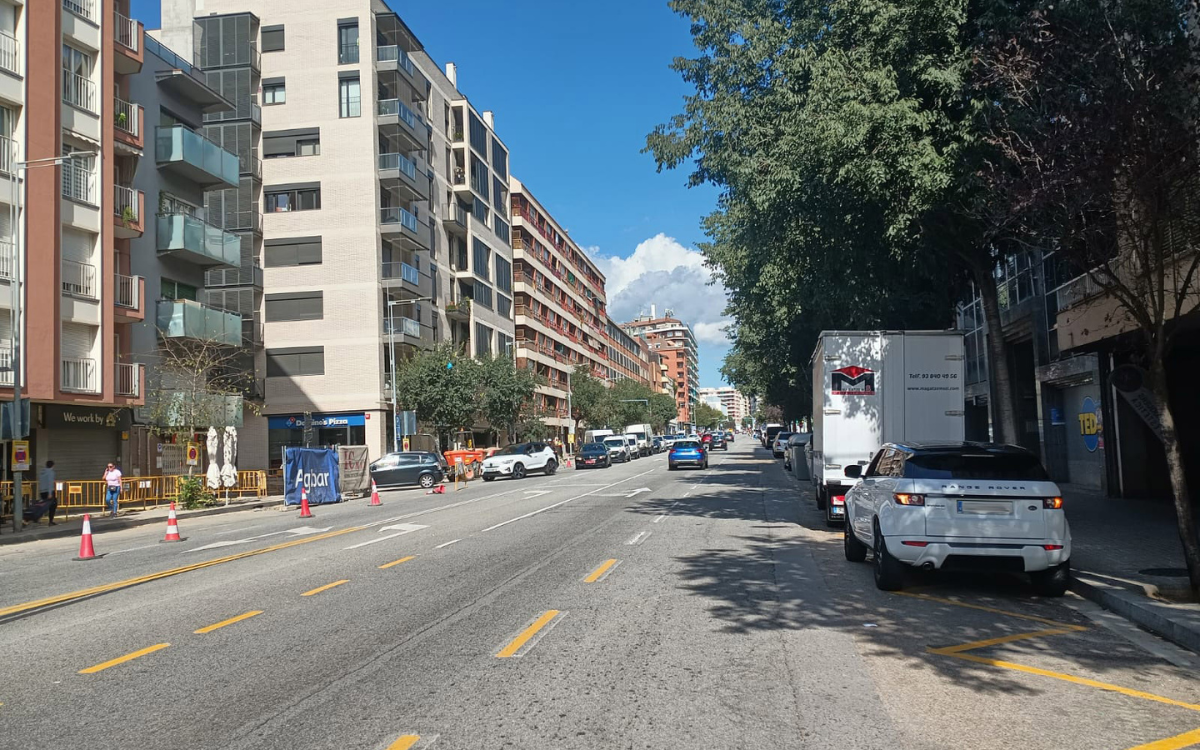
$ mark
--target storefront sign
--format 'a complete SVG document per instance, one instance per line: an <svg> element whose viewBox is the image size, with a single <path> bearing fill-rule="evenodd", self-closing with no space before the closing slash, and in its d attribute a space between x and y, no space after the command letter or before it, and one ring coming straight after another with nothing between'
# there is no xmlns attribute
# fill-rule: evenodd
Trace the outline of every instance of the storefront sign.
<svg viewBox="0 0 1200 750"><path fill-rule="evenodd" d="M45 426L50 429L59 428L110 429L128 430L132 421L129 408L92 407L45 404L43 416Z"/></svg>
<svg viewBox="0 0 1200 750"><path fill-rule="evenodd" d="M333 428L357 426L365 426L365 417L362 412L345 414L332 414L312 413L312 428ZM302 430L304 426L304 414L269 416L268 421L268 429L289 429Z"/></svg>
<svg viewBox="0 0 1200 750"><path fill-rule="evenodd" d="M1080 431L1085 446L1089 452L1094 452L1102 446L1102 428L1100 407L1088 396L1083 400L1081 411L1078 416Z"/></svg>

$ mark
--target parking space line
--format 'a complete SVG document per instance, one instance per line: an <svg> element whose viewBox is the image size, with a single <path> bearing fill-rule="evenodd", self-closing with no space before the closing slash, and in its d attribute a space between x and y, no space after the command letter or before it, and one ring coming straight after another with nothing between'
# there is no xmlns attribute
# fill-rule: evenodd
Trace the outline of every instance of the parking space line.
<svg viewBox="0 0 1200 750"><path fill-rule="evenodd" d="M1176 736L1140 745L1129 750L1178 750L1200 744L1200 729L1196 729Z"/></svg>
<svg viewBox="0 0 1200 750"><path fill-rule="evenodd" d="M312 596L348 582L349 582L349 579L342 579L311 590L302 594L302 596L307 597Z"/></svg>
<svg viewBox="0 0 1200 750"><path fill-rule="evenodd" d="M931 652L946 655L954 655L966 651L1028 639L1045 636L1071 633L1076 631L1059 628L1018 634L971 642L955 646L935 649L931 649Z"/></svg>
<svg viewBox="0 0 1200 750"><path fill-rule="evenodd" d="M544 613L496 654L496 658L508 658L513 657L537 635L553 621L566 614L557 610L549 610Z"/></svg>
<svg viewBox="0 0 1200 750"><path fill-rule="evenodd" d="M93 674L118 665L166 648L171 644L168 643L161 643L125 655L78 671L81 674Z"/></svg>
<svg viewBox="0 0 1200 750"><path fill-rule="evenodd" d="M924 594L904 591L894 592L899 595L965 608L977 610L1041 623L1077 632L1087 631L1087 627L1060 622L1037 616L1014 612L981 605L972 604Z"/></svg>
<svg viewBox="0 0 1200 750"><path fill-rule="evenodd" d="M195 630L194 634L206 634L235 623L245 620L263 613L263 611L250 611L245 613L214 624Z"/></svg>
<svg viewBox="0 0 1200 750"><path fill-rule="evenodd" d="M408 561L415 559L416 555L410 555L388 563L383 564L377 567L380 569L388 569Z"/></svg>
<svg viewBox="0 0 1200 750"><path fill-rule="evenodd" d="M609 571L618 563L618 559L609 559L603 563L584 579L584 583L594 583L604 578Z"/></svg>
<svg viewBox="0 0 1200 750"><path fill-rule="evenodd" d="M386 750L409 750L421 739L419 735L410 734L401 736L388 746Z"/></svg>

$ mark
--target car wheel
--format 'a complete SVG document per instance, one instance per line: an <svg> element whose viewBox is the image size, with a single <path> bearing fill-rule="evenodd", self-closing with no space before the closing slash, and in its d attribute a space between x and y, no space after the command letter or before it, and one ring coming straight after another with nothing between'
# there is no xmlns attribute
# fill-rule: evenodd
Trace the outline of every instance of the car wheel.
<svg viewBox="0 0 1200 750"><path fill-rule="evenodd" d="M545 470L545 474L548 476L551 476L555 474L557 469L557 461L552 460L547 463Z"/></svg>
<svg viewBox="0 0 1200 750"><path fill-rule="evenodd" d="M671 471L675 471L677 467L676 466L675 464L671 463L669 463L668 470Z"/></svg>
<svg viewBox="0 0 1200 750"><path fill-rule="evenodd" d="M861 563L866 559L867 551L867 547L855 536L850 524L847 521L844 525L844 537L843 542L845 558L850 562Z"/></svg>
<svg viewBox="0 0 1200 750"><path fill-rule="evenodd" d="M887 549L883 536L876 524L874 532L874 577L877 588L886 591L897 591L902 588L904 571L902 563L891 556Z"/></svg>
<svg viewBox="0 0 1200 750"><path fill-rule="evenodd" d="M1070 567L1069 560L1061 564L1042 571L1038 571L1030 574L1034 590L1039 596L1054 597L1061 597L1066 593L1070 580Z"/></svg>
<svg viewBox="0 0 1200 750"><path fill-rule="evenodd" d="M517 462L519 463L514 464L512 471L512 478L518 480L523 479L526 475L526 470L524 464Z"/></svg>
<svg viewBox="0 0 1200 750"><path fill-rule="evenodd" d="M435 482L432 474L425 473L419 476L419 486L426 489L432 488Z"/></svg>
<svg viewBox="0 0 1200 750"><path fill-rule="evenodd" d="M483 476L482 478L484 482L489 482L493 481L496 477L487 476Z"/></svg>
<svg viewBox="0 0 1200 750"><path fill-rule="evenodd" d="M816 493L816 505L818 510L826 511L827 501L824 488L818 486Z"/></svg>

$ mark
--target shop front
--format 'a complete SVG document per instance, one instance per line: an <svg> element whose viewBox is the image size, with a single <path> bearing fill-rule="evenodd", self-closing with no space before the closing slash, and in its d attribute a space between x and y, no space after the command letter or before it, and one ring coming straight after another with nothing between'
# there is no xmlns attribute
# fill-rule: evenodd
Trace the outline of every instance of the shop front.
<svg viewBox="0 0 1200 750"><path fill-rule="evenodd" d="M283 449L287 447L318 447L335 448L340 445L366 445L367 416L364 412L348 413L322 413L314 412L308 417L304 414L272 415L268 417L268 439L270 466L275 469L283 465Z"/></svg>
<svg viewBox="0 0 1200 750"><path fill-rule="evenodd" d="M97 407L51 404L33 404L31 408L31 438L32 458L39 468L48 460L54 460L57 477L61 479L98 479L109 462L124 463L131 418L130 409L123 407Z"/></svg>

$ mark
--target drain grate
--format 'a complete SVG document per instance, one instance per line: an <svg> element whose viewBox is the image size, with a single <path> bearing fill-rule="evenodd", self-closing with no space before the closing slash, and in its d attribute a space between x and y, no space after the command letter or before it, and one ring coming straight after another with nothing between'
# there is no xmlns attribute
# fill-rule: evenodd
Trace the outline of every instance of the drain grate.
<svg viewBox="0 0 1200 750"><path fill-rule="evenodd" d="M1140 570L1139 573L1144 575L1162 577L1173 577L1186 578L1188 575L1186 568L1150 568Z"/></svg>

